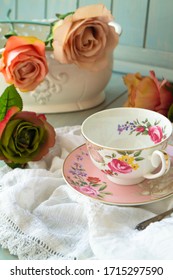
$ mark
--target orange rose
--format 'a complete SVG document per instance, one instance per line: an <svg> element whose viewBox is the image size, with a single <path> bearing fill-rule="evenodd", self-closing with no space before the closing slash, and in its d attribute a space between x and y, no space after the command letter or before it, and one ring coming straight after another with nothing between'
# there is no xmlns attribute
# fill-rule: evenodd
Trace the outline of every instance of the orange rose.
<svg viewBox="0 0 173 280"><path fill-rule="evenodd" d="M154 71L150 71L150 76L142 77L140 73L132 74L127 74L127 75L123 77L124 82L126 85L128 89L128 99L124 105L124 106L129 107L136 107L148 109L158 112L166 116L167 116L168 110L171 105L173 102L173 96L170 90L168 90L169 86L169 81L168 83L165 79L161 82L159 82L155 75Z"/></svg>
<svg viewBox="0 0 173 280"><path fill-rule="evenodd" d="M54 39L53 43L54 53L55 59L62 63L74 63L81 67L85 68L89 70L97 71L106 67L108 63L110 55L118 43L119 37L114 28L108 24L112 19L111 13L107 10L105 6L101 4L96 5L91 5L83 7L77 9L75 13L68 16L63 20L59 21L54 27L53 34Z"/></svg>
<svg viewBox="0 0 173 280"><path fill-rule="evenodd" d="M5 78L7 83L13 84L22 91L30 91L35 89L39 83L43 81L48 71L48 68L45 55L45 44L40 40L34 37L15 36L11 36L8 40L4 51L0 60L0 72L2 72Z"/></svg>

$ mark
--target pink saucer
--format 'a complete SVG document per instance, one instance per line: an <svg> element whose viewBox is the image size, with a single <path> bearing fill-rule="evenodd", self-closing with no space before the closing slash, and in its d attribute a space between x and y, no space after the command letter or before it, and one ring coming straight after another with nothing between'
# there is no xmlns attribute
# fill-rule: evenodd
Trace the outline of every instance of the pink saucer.
<svg viewBox="0 0 173 280"><path fill-rule="evenodd" d="M104 173L97 169L91 161L87 151L86 145L84 144L73 151L69 154L65 160L63 167L63 175L65 180L73 189L82 194L98 201L109 204L129 206L134 205L140 205L154 202L168 197L173 194L173 165L171 165L169 172L165 175L163 177L151 180L144 180L143 182L136 185L124 186L113 183L107 179ZM167 149L171 156L173 155L173 146L169 146Z"/></svg>

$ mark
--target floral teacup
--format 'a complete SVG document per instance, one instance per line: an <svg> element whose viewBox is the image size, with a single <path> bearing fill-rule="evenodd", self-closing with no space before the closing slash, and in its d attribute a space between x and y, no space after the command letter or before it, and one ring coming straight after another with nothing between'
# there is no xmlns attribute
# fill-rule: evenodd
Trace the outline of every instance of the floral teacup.
<svg viewBox="0 0 173 280"><path fill-rule="evenodd" d="M130 185L139 183L145 179L153 179L163 175L170 169L170 160L169 156L165 151L172 133L172 124L166 117L153 111L140 108L127 108L115 108L101 111L92 115L85 120L82 125L82 133L85 138L88 151L91 159L95 166L101 170L113 182L124 185Z"/></svg>

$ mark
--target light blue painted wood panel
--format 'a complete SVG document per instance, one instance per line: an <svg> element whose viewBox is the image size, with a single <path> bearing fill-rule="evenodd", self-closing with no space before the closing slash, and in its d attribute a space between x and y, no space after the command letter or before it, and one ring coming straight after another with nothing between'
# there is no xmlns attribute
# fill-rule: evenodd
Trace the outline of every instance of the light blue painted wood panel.
<svg viewBox="0 0 173 280"><path fill-rule="evenodd" d="M122 26L123 30L122 37L121 35L120 42L121 44L126 45L132 46L141 47L143 46L145 31L145 27L147 8L148 0L141 0L143 1L135 0L114 0L113 3L113 14L115 18L115 21L119 23Z"/></svg>
<svg viewBox="0 0 173 280"><path fill-rule="evenodd" d="M146 47L149 48L166 51L170 51L173 52L173 1L171 0L151 0L150 3L149 17L147 34Z"/></svg>
<svg viewBox="0 0 173 280"><path fill-rule="evenodd" d="M79 0L79 6L83 6L92 4L96 4L100 3L104 4L107 8L108 9L110 10L111 8L111 2L113 1L109 0Z"/></svg>
<svg viewBox="0 0 173 280"><path fill-rule="evenodd" d="M47 18L54 18L56 13L60 13L61 14L73 11L76 9L77 5L77 0L59 0L47 0L46 17Z"/></svg>
<svg viewBox="0 0 173 280"><path fill-rule="evenodd" d="M42 19L45 17L45 0L18 0L17 9L17 19L24 20Z"/></svg>
<svg viewBox="0 0 173 280"><path fill-rule="evenodd" d="M8 19L6 18L8 10L11 9L12 11L10 16L12 20L13 19L15 18L15 0L0 0L0 19L3 20Z"/></svg>

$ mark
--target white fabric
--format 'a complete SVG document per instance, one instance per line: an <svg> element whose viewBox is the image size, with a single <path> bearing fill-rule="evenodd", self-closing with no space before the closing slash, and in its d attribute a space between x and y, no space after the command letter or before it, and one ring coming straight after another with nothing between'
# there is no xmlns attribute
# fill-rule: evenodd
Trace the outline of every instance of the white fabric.
<svg viewBox="0 0 173 280"><path fill-rule="evenodd" d="M69 152L85 142L80 133L80 126L75 127L66 127L56 129L57 137L56 145L45 159L39 162L31 163L28 169L18 169L12 170L6 166L0 168L0 183L1 187L0 198L0 243L4 248L8 248L12 254L16 255L21 259L134 259L173 259L173 217L168 217L161 221L152 224L142 231L134 230L135 226L141 221L168 209L173 206L173 198L166 199L159 202L137 207L127 207L111 206L94 201L76 192L64 182L61 171L63 161Z"/></svg>

